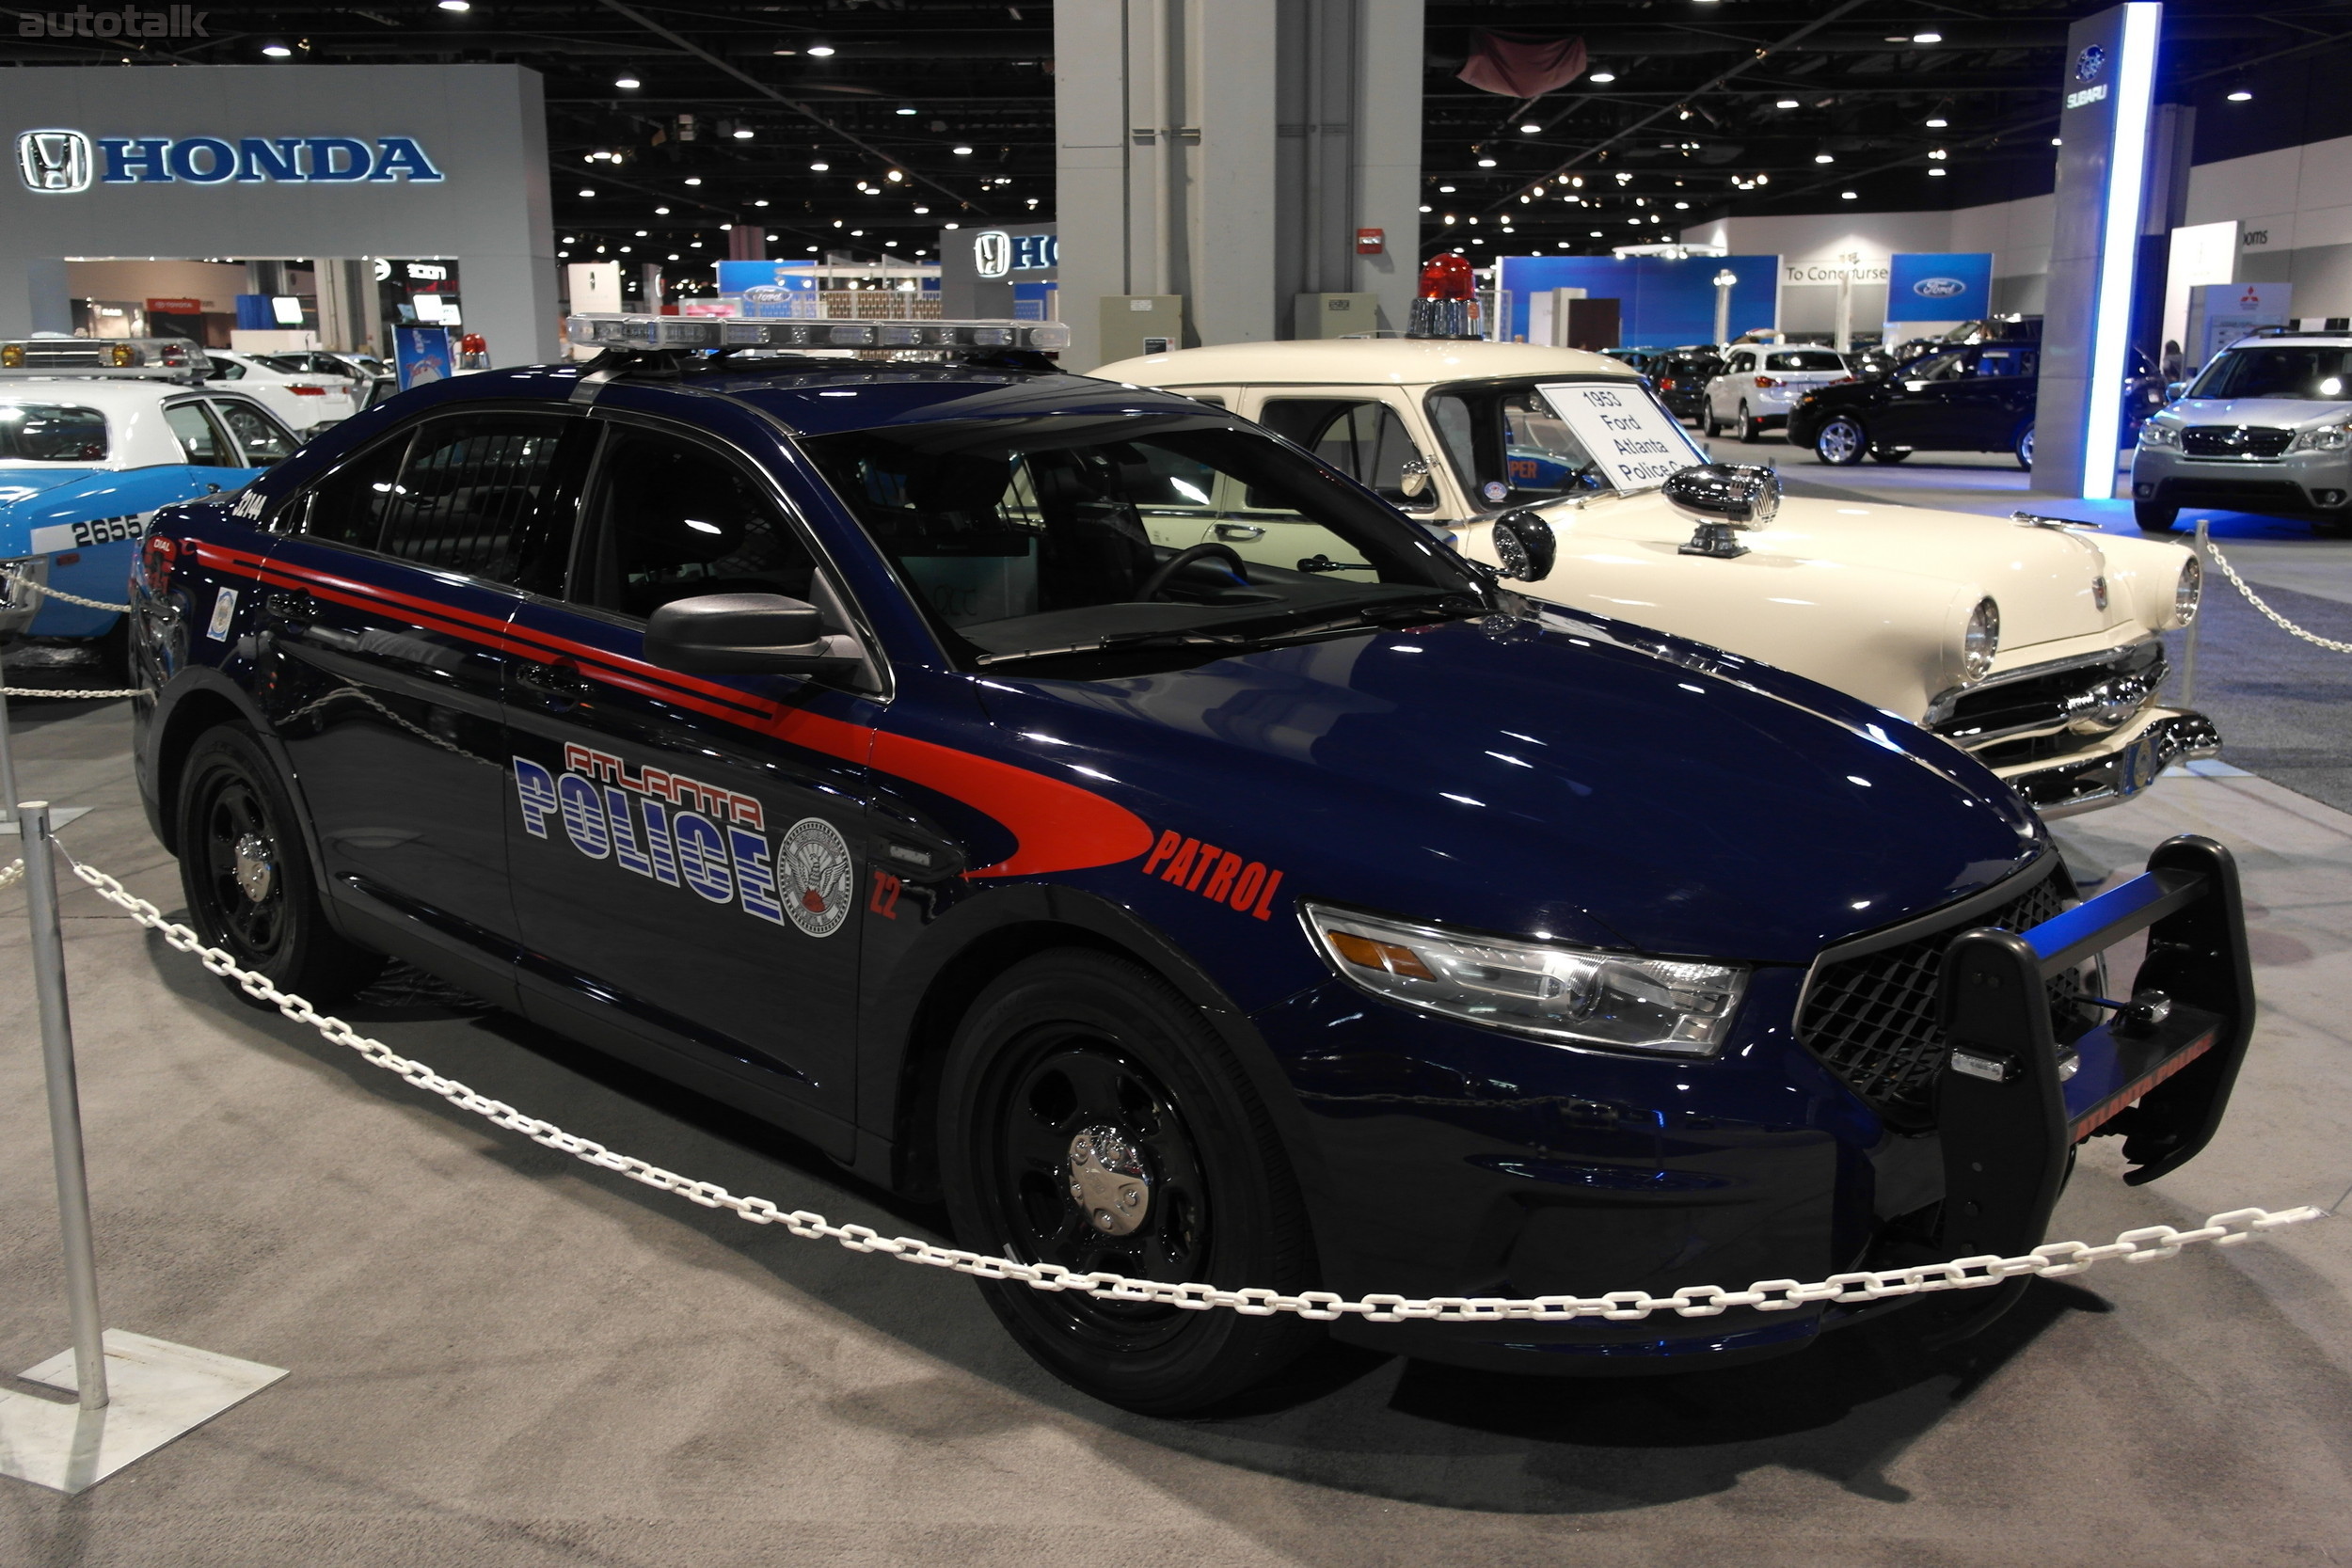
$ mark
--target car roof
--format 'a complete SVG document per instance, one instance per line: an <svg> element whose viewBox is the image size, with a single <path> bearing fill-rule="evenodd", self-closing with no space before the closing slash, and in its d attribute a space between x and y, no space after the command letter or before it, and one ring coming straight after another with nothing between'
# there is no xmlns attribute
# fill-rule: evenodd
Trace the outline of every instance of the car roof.
<svg viewBox="0 0 2352 1568"><path fill-rule="evenodd" d="M1470 340L1341 339L1241 343L1174 351L1112 362L1090 372L1104 379L1163 386L1200 386L1289 382L1311 384L1405 383L1418 385L1497 377L1553 374L1635 379L1635 373L1622 361L1601 354L1537 345Z"/></svg>
<svg viewBox="0 0 2352 1568"><path fill-rule="evenodd" d="M10 377L0 381L0 401L14 403L70 403L111 412L128 412L149 406L167 397L195 394L210 395L219 388L196 387L165 378L74 376L61 375L54 378Z"/></svg>

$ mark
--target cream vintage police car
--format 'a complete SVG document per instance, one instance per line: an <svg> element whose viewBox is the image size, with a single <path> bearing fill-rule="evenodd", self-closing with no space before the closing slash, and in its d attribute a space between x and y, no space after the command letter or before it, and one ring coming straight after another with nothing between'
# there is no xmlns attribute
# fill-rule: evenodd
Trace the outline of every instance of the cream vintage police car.
<svg viewBox="0 0 2352 1568"><path fill-rule="evenodd" d="M1534 597L1652 626L1805 674L1924 724L1977 755L2048 816L2092 809L2137 793L2170 761L2214 754L2220 736L2205 717L2156 702L2167 666L2158 633L2185 626L2197 614L2202 571L2189 549L2024 515L2004 518L1867 502L1778 497L1777 478L1710 470L1673 486L1668 481L1708 459L1637 375L1606 356L1521 344L1412 339L1303 341L1184 350L1119 361L1092 372L1106 379L1179 390L1264 423L1371 486L1401 510L1449 534L1469 556L1502 567ZM1200 497L1200 521L1170 504L1152 520L1163 543L1223 541L1245 558L1301 564L1279 519L1232 520L1248 498Z"/></svg>

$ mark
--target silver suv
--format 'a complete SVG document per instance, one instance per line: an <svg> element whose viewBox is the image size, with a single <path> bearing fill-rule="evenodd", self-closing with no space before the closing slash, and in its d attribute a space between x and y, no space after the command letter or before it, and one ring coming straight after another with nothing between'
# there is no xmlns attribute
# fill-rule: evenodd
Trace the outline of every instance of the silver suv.
<svg viewBox="0 0 2352 1568"><path fill-rule="evenodd" d="M2133 460L2132 490L2137 525L2148 532L2170 531L2183 507L2206 507L2308 519L2322 532L2352 532L2352 333L2271 329L2230 346L2203 368L2192 386L2141 426Z"/></svg>

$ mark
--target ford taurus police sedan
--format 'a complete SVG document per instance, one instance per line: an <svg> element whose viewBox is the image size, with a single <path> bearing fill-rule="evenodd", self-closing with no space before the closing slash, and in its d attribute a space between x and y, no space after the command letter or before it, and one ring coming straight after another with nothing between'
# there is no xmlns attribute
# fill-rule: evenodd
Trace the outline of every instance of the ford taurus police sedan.
<svg viewBox="0 0 2352 1568"><path fill-rule="evenodd" d="M586 317L572 339L625 344L591 364L495 372L420 388L360 414L234 496L167 510L148 543L138 587L138 784L201 930L285 988L327 1002L398 955L553 1028L790 1129L862 1177L944 1203L974 1253L1229 1289L1563 1299L1778 1277L2031 1245L2079 1137L2122 1130L2146 1175L2193 1156L2218 1115L2252 1015L2227 855L2184 839L2150 875L2079 909L2039 820L1993 774L1937 737L1844 695L1713 649L1525 600L1352 481L1256 426L1186 398L1062 374L1033 351L1057 324L839 324ZM1267 1377L1326 1330L1317 1322L981 1285L1020 1343L1073 1385L1143 1412L1198 1410ZM1789 1351L1870 1309L1807 1304L1642 1322L1338 1322L1330 1332L1444 1360L1537 1370L1667 1370ZM1153 540L1152 515L1232 494L1304 542L1286 564ZM2093 1001L2087 955L2154 921L2153 958L2122 1002ZM877 345L861 360L760 348L837 337ZM1947 1027L1936 990L1948 957L1970 979Z"/></svg>

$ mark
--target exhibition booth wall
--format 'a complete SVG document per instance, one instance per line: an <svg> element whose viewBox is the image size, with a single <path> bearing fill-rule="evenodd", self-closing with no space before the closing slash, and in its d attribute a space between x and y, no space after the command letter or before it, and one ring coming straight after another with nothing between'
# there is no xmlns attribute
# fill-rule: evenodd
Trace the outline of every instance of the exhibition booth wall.
<svg viewBox="0 0 2352 1568"><path fill-rule="evenodd" d="M115 73L75 68L12 71L6 101L18 177L0 181L0 338L69 327L70 262L163 256L267 259L436 257L457 260L467 280L467 327L485 335L495 364L540 363L558 356L558 309L542 79L518 66L187 67L143 73L136 95L125 95Z"/></svg>

